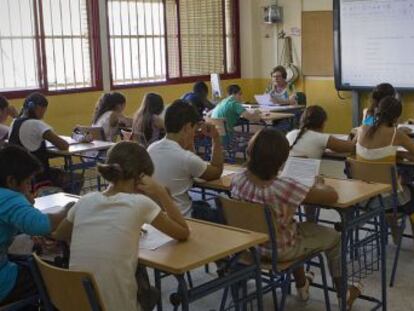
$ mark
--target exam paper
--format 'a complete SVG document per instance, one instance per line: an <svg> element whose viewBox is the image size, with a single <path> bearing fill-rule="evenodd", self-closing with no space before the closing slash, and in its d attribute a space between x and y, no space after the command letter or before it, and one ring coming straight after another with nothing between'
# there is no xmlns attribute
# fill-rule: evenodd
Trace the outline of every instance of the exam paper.
<svg viewBox="0 0 414 311"><path fill-rule="evenodd" d="M271 106L275 104L272 101L270 94L263 94L261 95L256 95L254 96L257 103L262 106Z"/></svg>
<svg viewBox="0 0 414 311"><path fill-rule="evenodd" d="M141 235L140 241L139 244L139 248L142 249L155 250L169 242L173 240L174 239L166 235L152 226L150 225L145 224L143 227L144 232Z"/></svg>
<svg viewBox="0 0 414 311"><path fill-rule="evenodd" d="M293 157L289 157L285 164L284 168L280 176L281 177L288 177L296 180L300 183L309 187L313 186L315 182L315 177L319 175L321 160L315 159L301 158Z"/></svg>

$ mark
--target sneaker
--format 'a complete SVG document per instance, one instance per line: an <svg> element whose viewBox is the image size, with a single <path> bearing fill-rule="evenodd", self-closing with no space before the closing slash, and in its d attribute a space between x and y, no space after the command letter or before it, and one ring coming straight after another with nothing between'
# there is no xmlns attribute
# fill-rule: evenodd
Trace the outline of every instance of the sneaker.
<svg viewBox="0 0 414 311"><path fill-rule="evenodd" d="M298 299L303 302L307 302L308 301L310 297L309 290L310 286L313 281L314 277L314 273L311 271L310 271L305 274L305 284L304 286L299 288L299 287L296 288L297 292Z"/></svg>

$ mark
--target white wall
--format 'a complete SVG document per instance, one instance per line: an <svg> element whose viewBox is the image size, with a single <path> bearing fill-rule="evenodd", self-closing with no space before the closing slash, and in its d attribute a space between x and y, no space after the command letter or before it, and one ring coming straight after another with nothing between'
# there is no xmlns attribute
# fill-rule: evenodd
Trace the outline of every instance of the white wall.
<svg viewBox="0 0 414 311"><path fill-rule="evenodd" d="M268 25L263 22L263 7L274 2L270 0L240 0L241 50L241 66L242 78L268 78L271 68L279 63L283 45L281 40L278 40L277 35L279 31L283 30L290 36L292 28L297 28L301 30L302 18L302 11L315 11L332 10L333 0L279 0L278 4L283 7L283 23L279 25ZM292 37L294 63L299 67L301 66L301 35Z"/></svg>

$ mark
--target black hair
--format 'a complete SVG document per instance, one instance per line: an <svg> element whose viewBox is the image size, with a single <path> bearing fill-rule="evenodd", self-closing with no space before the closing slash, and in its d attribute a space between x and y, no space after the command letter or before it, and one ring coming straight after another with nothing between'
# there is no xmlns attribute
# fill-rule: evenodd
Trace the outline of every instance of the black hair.
<svg viewBox="0 0 414 311"><path fill-rule="evenodd" d="M376 110L374 117L374 123L369 129L367 133L369 137L373 136L380 126L384 124L390 127L394 126L396 121L401 116L402 110L402 106L401 102L392 96L388 96L382 99L381 99Z"/></svg>
<svg viewBox="0 0 414 311"><path fill-rule="evenodd" d="M157 94L153 93L149 93L145 95L140 107L137 111L134 117L133 124L133 129L139 133L143 133L146 141L150 141L152 137L153 131L152 123L153 121L153 116L161 114L164 108L164 102L161 96Z"/></svg>
<svg viewBox="0 0 414 311"><path fill-rule="evenodd" d="M382 83L377 85L374 89L371 94L371 103L367 111L368 116L369 115L374 115L380 101L384 98L388 96L394 96L396 95L396 91L394 87L391 84L387 83Z"/></svg>
<svg viewBox="0 0 414 311"><path fill-rule="evenodd" d="M167 108L165 116L165 128L167 133L176 133L180 132L185 125L189 123L193 126L198 122L200 117L198 112L192 105L185 101L179 99L176 100Z"/></svg>
<svg viewBox="0 0 414 311"><path fill-rule="evenodd" d="M14 178L17 184L21 184L26 179L41 171L42 166L38 159L23 148L19 146L13 145L8 145L0 149L0 187L7 188L7 178L10 177Z"/></svg>
<svg viewBox="0 0 414 311"><path fill-rule="evenodd" d="M227 89L228 96L233 95L237 94L241 92L241 87L239 85L233 84L231 85L229 85Z"/></svg>
<svg viewBox="0 0 414 311"><path fill-rule="evenodd" d="M95 124L104 113L115 110L117 106L124 104L126 101L126 99L124 95L118 92L112 92L108 93L105 93L101 96L96 105L92 123Z"/></svg>
<svg viewBox="0 0 414 311"><path fill-rule="evenodd" d="M3 110L9 107L9 103L7 99L3 96L0 96L0 110Z"/></svg>
<svg viewBox="0 0 414 311"><path fill-rule="evenodd" d="M153 163L147 151L142 146L135 142L127 141L123 141L116 144L109 149L106 159L105 164L98 164L98 170L103 178L111 182L116 182L121 180L140 179L143 175L152 176L154 169Z"/></svg>
<svg viewBox="0 0 414 311"><path fill-rule="evenodd" d="M197 81L199 82L194 83L193 88L193 92L198 94L202 94L206 96L208 95L208 87L206 83L202 81Z"/></svg>
<svg viewBox="0 0 414 311"><path fill-rule="evenodd" d="M284 67L280 65L279 65L275 67L274 67L272 71L271 72L271 77L274 73L279 72L280 72L283 79L286 80L287 78L287 72L285 68L286 67Z"/></svg>
<svg viewBox="0 0 414 311"><path fill-rule="evenodd" d="M316 130L321 129L323 125L327 119L327 113L321 106L316 105L307 107L301 117L300 122L299 132L295 140L289 149L292 149L301 138L305 134L307 130Z"/></svg>
<svg viewBox="0 0 414 311"><path fill-rule="evenodd" d="M31 119L35 119L36 117L35 110L37 106L43 107L47 107L48 105L48 101L46 97L42 94L38 92L34 92L27 96L24 101L22 109L19 116L23 116L24 115Z"/></svg>
<svg viewBox="0 0 414 311"><path fill-rule="evenodd" d="M275 129L265 128L255 134L249 142L247 150L248 157L247 166L248 169L252 174L265 181L270 180L276 177L280 169L287 159L289 154L289 144L286 138L282 133Z"/></svg>

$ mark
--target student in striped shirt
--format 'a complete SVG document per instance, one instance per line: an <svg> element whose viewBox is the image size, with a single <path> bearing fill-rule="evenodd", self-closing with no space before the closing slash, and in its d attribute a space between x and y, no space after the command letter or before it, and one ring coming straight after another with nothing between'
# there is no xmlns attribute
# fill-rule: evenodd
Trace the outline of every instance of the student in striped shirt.
<svg viewBox="0 0 414 311"><path fill-rule="evenodd" d="M308 187L292 179L278 176L279 170L287 160L289 153L289 144L286 138L279 132L273 129L264 129L254 135L249 143L247 151L248 155L247 169L233 177L231 188L231 194L233 198L260 204L266 204L273 208L277 242L278 261L284 262L302 258L316 251L323 250L328 260L328 264L336 288L339 289L341 285L340 234L333 229L310 222L297 223L294 218L298 206L304 202L315 204L329 205L337 201L338 195L332 187L324 184L322 179L318 179L313 187ZM309 300L309 286L310 281L305 274L304 268L300 267L293 272L299 298L304 301ZM349 287L348 306L349 308L360 293L360 289ZM262 245L260 251L263 257L271 257L271 251L268 245Z"/></svg>

